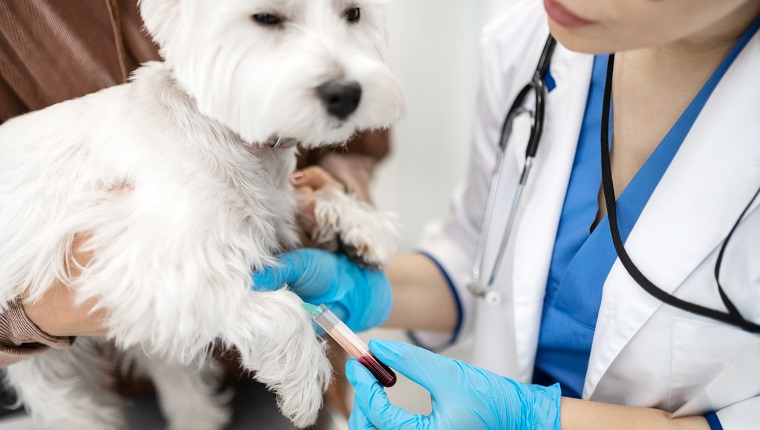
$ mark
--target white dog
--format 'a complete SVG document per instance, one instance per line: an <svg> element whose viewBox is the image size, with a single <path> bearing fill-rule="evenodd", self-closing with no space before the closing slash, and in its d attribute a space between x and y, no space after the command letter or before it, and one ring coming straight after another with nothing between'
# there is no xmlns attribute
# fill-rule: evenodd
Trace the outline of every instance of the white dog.
<svg viewBox="0 0 760 430"><path fill-rule="evenodd" d="M240 350L243 365L276 392L282 413L300 428L313 423L321 404L321 395L331 376L328 361L297 296L288 291L251 292L251 271L272 263L275 253L300 245L294 218L299 206L289 179L295 167L296 148L277 144L297 142L304 148L344 142L358 130L385 127L399 120L404 103L400 87L389 71L381 0L142 0L140 7L146 26L160 47L165 63L149 63L136 71L131 82L8 121L0 129L0 293L4 304L28 291L33 301L58 279L73 286L80 300L96 298L108 314L109 338L155 381L164 414L174 429L221 429L230 415L198 370L219 334L226 345ZM103 388L101 341L81 337L70 350L52 351L8 368L8 378L23 402L44 427L58 429L110 429L122 427L119 402ZM327 190L317 195L317 238L331 241L337 234L369 264L383 264L391 253L393 224L388 216L373 211L343 194ZM96 256L76 280L68 279L66 263L77 231L93 235L86 245Z"/></svg>

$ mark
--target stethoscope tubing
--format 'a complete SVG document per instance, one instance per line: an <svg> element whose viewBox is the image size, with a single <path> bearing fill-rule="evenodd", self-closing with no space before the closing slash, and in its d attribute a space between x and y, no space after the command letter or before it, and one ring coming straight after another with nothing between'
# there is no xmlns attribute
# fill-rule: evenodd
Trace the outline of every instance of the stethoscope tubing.
<svg viewBox="0 0 760 430"><path fill-rule="evenodd" d="M549 35L531 81L522 88L511 105L502 127L499 143L499 150L490 181L485 210L482 220L470 281L467 285L469 291L477 297L489 297L489 302L498 302L499 298L492 290L492 286L500 271L500 264L508 245L522 196L534 164L534 160L537 153L544 126L545 100L547 92L544 77L548 71L550 58L556 45L556 41L553 36ZM495 263L488 281L484 286L482 281L484 257L488 233L491 229L495 203L501 181L501 175L505 158L505 154L515 118L527 112L533 120L528 143L526 149L524 165L515 192ZM532 91L534 95L534 107L532 111L524 106L527 97Z"/></svg>

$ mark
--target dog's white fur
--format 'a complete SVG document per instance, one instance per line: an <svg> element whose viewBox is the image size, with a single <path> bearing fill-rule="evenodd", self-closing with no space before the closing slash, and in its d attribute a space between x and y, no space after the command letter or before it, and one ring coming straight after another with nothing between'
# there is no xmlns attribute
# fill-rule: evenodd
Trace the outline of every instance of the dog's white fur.
<svg viewBox="0 0 760 430"><path fill-rule="evenodd" d="M273 263L274 254L299 245L295 219L299 205L289 178L295 167L296 149L272 148L261 143L275 135L297 138L306 148L345 141L358 130L387 126L399 119L404 98L388 67L381 0L142 0L141 9L147 28L160 45L164 63L147 63L135 73L131 82L14 119L0 127L0 304L26 294L35 301L58 279L75 287L79 301L95 297L108 314L109 337L126 356L154 380L172 429L222 429L230 415L197 367L207 359L210 345L221 333L224 344L239 349L243 365L277 393L280 410L299 428L313 423L321 404L321 394L330 378L329 363L297 296L285 289L273 292L251 292L251 271ZM122 425L118 399L103 389L107 373L99 353L103 341L81 338L69 350L49 352L9 367L8 378L26 406L44 427L59 429L115 429ZM327 191L317 194L315 239L328 242L338 236L371 264L383 264L391 254L393 225L388 218L345 196ZM344 121L328 115L314 88L334 78L359 81L364 92L358 110ZM66 264L75 232L89 232L92 236L85 246L96 256L77 279L68 279ZM265 27L251 20L257 13L273 13L285 19L281 26ZM344 18L347 8L361 7L362 20L351 24Z"/></svg>

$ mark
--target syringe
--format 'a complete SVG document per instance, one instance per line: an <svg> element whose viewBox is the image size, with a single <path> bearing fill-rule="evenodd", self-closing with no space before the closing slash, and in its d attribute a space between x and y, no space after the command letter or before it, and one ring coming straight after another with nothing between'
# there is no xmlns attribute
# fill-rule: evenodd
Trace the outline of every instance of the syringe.
<svg viewBox="0 0 760 430"><path fill-rule="evenodd" d="M363 341L352 331L333 313L324 305L316 306L306 303L301 304L311 315L314 320L339 344L352 356L360 363L371 372L382 385L386 387L392 387L396 382L397 378L394 372L387 366L378 360Z"/></svg>

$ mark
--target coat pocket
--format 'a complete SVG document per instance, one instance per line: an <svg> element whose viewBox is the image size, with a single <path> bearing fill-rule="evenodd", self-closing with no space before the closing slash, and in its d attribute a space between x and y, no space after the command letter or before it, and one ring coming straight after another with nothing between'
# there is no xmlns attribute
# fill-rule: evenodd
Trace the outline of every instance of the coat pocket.
<svg viewBox="0 0 760 430"><path fill-rule="evenodd" d="M672 417L699 415L718 410L744 400L760 395L760 337L730 326L722 324L679 318L673 320L672 364L670 390L668 400L668 410L676 410Z"/></svg>

